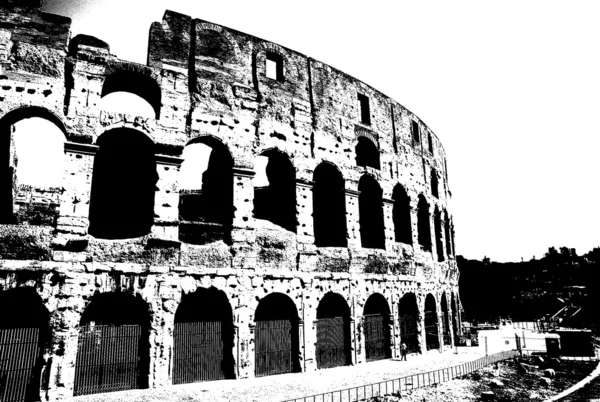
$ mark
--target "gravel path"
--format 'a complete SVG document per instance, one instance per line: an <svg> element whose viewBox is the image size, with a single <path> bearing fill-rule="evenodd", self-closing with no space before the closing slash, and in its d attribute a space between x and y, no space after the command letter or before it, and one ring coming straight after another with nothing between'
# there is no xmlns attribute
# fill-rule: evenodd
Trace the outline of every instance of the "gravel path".
<svg viewBox="0 0 600 402"><path fill-rule="evenodd" d="M249 379L212 381L150 389L108 393L71 398L72 401L90 402L111 401L143 402L158 401L204 401L208 402L227 401L237 402L248 401L266 401L275 402L384 381L408 375L456 365L476 359L485 355L485 341L478 347L459 347L457 355L454 348L443 352L431 351L423 355L408 355L408 361L392 359L349 366L318 370L313 372L288 374ZM481 340L483 335L488 337L488 353L493 353L514 348L514 341L507 344L506 340L514 339L514 329L504 329L499 331L485 331L480 334ZM532 339L541 335L532 333L527 335Z"/></svg>

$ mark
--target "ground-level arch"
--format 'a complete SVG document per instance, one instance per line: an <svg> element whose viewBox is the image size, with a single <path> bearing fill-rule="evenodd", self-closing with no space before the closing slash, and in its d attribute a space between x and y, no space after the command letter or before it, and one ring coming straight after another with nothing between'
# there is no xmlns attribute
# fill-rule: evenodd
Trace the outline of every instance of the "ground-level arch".
<svg viewBox="0 0 600 402"><path fill-rule="evenodd" d="M350 336L350 309L346 301L341 295L329 291L321 300L317 308L317 314L316 331L317 335L316 346L316 354L317 368L326 368L347 365L351 363L350 348L351 337Z"/></svg>
<svg viewBox="0 0 600 402"><path fill-rule="evenodd" d="M364 308L363 325L365 340L365 353L367 361L371 361L385 359L391 357L390 336L390 311L389 306L385 298L380 293L375 293L368 298Z"/></svg>

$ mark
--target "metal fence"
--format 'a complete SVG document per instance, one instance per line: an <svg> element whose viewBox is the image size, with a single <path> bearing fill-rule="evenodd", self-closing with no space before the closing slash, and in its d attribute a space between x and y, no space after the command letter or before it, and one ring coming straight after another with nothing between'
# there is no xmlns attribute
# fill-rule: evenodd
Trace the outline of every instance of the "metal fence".
<svg viewBox="0 0 600 402"><path fill-rule="evenodd" d="M578 361L600 361L600 349L596 348L595 347L594 356L558 356L559 360ZM542 355L546 355L548 351L544 350L528 349L523 349L522 352L523 356Z"/></svg>
<svg viewBox="0 0 600 402"><path fill-rule="evenodd" d="M416 374L376 383L303 397L286 400L285 402L347 402L360 401L378 396L382 396L388 394L400 394L405 391L426 387L455 379L480 369L491 364L519 356L519 352L515 350L510 350L483 357L477 360L450 367Z"/></svg>

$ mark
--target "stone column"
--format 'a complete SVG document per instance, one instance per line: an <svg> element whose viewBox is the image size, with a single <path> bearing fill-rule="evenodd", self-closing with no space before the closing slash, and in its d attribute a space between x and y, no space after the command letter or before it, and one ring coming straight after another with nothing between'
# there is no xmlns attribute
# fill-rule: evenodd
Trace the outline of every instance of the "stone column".
<svg viewBox="0 0 600 402"><path fill-rule="evenodd" d="M313 195L312 191L314 182L301 179L296 179L296 213L298 225L297 228L297 239L298 243L309 244L314 244L314 233L313 210Z"/></svg>
<svg viewBox="0 0 600 402"><path fill-rule="evenodd" d="M156 155L156 165L158 176L156 187L154 211L155 216L152 231L153 236L162 240L179 241L178 225L179 221L179 173L183 159L181 158L162 155Z"/></svg>
<svg viewBox="0 0 600 402"><path fill-rule="evenodd" d="M394 199L382 198L383 206L384 229L385 237L385 250L393 250L395 243L395 229L393 219L393 215Z"/></svg>
<svg viewBox="0 0 600 402"><path fill-rule="evenodd" d="M67 237L74 236L74 237L87 235L89 224L89 209L93 171L94 157L99 147L94 145L80 144L77 143L65 142L65 174L63 183L64 191L61 197L61 203L60 212L57 222L57 231L64 233Z"/></svg>
<svg viewBox="0 0 600 402"><path fill-rule="evenodd" d="M356 361L352 364L360 364L366 362L366 347L364 325L364 316L358 315L351 318L356 324L355 344L356 352Z"/></svg>
<svg viewBox="0 0 600 402"><path fill-rule="evenodd" d="M410 199L410 206L411 224L412 242L414 250L418 250L420 246L419 242L418 231L418 198Z"/></svg>
<svg viewBox="0 0 600 402"><path fill-rule="evenodd" d="M435 302L436 306L436 315L438 318L438 333L439 347L439 351L442 352L444 351L443 326L444 328L443 319L444 321L443 312L441 306L441 298L437 297Z"/></svg>
<svg viewBox="0 0 600 402"><path fill-rule="evenodd" d="M432 203L429 207L429 214L428 218L430 230L431 252L432 261L437 263L437 247L435 233L435 216L434 209L432 209L433 205Z"/></svg>
<svg viewBox="0 0 600 402"><path fill-rule="evenodd" d="M298 329L299 363L299 368L301 372L306 372L306 362L305 351L306 349L305 344L306 344L304 336L305 334L304 324L304 320L300 319L298 321L298 326L297 331Z"/></svg>
<svg viewBox="0 0 600 402"><path fill-rule="evenodd" d="M425 322L425 296L420 292L414 292L417 300L417 305L419 309L417 321L418 339L419 348L421 354L427 353L426 335Z"/></svg>
<svg viewBox="0 0 600 402"><path fill-rule="evenodd" d="M251 170L240 168L233 168L233 205L234 209L231 238L233 243L232 248L234 251L233 264L233 268L254 268L256 261L256 253L252 246L255 242L254 235L254 231L251 226L251 220L253 219L254 199L254 194L253 179L255 172Z"/></svg>
<svg viewBox="0 0 600 402"><path fill-rule="evenodd" d="M348 240L348 248L353 249L361 248L360 224L359 209L359 196L361 192L349 189L345 189L346 213L346 221Z"/></svg>

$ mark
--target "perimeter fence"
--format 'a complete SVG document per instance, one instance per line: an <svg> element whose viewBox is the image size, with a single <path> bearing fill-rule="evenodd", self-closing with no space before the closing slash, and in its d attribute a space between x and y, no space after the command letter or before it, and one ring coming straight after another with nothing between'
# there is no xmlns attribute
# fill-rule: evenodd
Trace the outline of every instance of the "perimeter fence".
<svg viewBox="0 0 600 402"><path fill-rule="evenodd" d="M286 400L285 402L348 402L361 401L378 396L390 394L398 395L405 391L421 388L449 381L468 374L494 363L520 356L519 351L515 350L510 350L488 355L473 361L464 363L454 366L406 376L395 379L339 390Z"/></svg>

